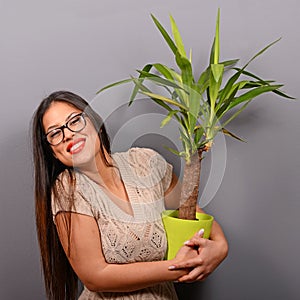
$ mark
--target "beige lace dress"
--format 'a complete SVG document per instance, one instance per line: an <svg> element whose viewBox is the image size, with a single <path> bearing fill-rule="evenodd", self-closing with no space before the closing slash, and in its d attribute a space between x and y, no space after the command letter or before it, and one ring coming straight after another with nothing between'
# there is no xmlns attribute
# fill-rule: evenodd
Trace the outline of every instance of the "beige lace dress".
<svg viewBox="0 0 300 300"><path fill-rule="evenodd" d="M98 224L101 238L103 254L108 263L119 264L147 261L157 261L163 259L167 248L166 238L161 218L161 213L164 208L164 193L170 184L172 175L172 166L165 161L157 152L148 148L132 148L126 152L116 153L112 155L115 164L119 171L127 192L133 214L126 213L116 201L111 200L100 186L83 174L76 171L76 187L74 196L75 202L71 209L66 197L52 198L52 204L53 218L60 211L71 211L95 217ZM79 300L109 299L140 300L152 299L168 300L177 298L173 284L169 282L163 282L154 286L131 292L91 292L85 286ZM61 189L60 194L66 194L67 173L63 173L59 179Z"/></svg>

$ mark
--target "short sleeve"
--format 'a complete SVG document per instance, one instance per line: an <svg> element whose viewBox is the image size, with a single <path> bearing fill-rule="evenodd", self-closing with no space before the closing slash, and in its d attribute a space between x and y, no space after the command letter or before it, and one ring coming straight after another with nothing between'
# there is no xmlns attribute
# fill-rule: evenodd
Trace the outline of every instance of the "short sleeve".
<svg viewBox="0 0 300 300"><path fill-rule="evenodd" d="M138 170L145 177L140 177L145 179L148 174L152 178L151 182L154 184L160 183L164 193L168 189L171 183L172 179L173 166L169 163L166 160L163 156L156 151L150 148L131 148L131 153L135 158L137 162L135 165L137 166Z"/></svg>
<svg viewBox="0 0 300 300"><path fill-rule="evenodd" d="M87 197L90 193L89 192L90 187L82 179L80 175L76 174L74 177L75 181L70 179L72 176L66 171L60 175L56 181L55 186L52 192L51 203L53 219L55 223L55 216L60 212L73 212L90 216L94 216L93 209L91 203Z"/></svg>
<svg viewBox="0 0 300 300"><path fill-rule="evenodd" d="M158 153L156 153L156 165L161 178L161 182L163 189L164 192L166 192L170 186L172 180L173 166L169 163Z"/></svg>

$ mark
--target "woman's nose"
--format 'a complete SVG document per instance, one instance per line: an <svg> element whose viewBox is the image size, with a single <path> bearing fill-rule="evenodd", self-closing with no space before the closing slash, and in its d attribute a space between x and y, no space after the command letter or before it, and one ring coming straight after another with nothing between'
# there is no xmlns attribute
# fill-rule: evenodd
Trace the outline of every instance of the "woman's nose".
<svg viewBox="0 0 300 300"><path fill-rule="evenodd" d="M61 130L63 130L64 140L67 140L72 139L75 133L71 131L71 130L66 127L65 127Z"/></svg>

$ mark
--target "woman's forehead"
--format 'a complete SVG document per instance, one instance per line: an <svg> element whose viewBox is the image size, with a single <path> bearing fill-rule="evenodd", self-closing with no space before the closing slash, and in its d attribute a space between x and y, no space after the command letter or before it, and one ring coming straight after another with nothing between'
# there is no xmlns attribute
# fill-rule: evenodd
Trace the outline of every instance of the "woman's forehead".
<svg viewBox="0 0 300 300"><path fill-rule="evenodd" d="M46 130L51 126L58 126L64 124L70 116L74 113L82 112L81 111L81 110L70 104L65 102L57 101L51 104L44 114L42 122L45 129Z"/></svg>

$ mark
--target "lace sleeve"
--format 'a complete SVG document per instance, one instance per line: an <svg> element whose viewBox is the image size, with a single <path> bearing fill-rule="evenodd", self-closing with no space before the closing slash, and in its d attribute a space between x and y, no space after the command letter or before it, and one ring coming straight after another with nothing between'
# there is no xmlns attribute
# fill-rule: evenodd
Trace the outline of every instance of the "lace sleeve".
<svg viewBox="0 0 300 300"><path fill-rule="evenodd" d="M90 216L94 216L93 209L90 201L84 195L89 194L88 190L90 187L81 180L80 176L75 176L68 173L70 172L64 171L58 178L53 189L52 194L51 204L54 223L55 221L55 216L60 212L73 212Z"/></svg>
<svg viewBox="0 0 300 300"><path fill-rule="evenodd" d="M168 189L171 183L172 179L173 166L169 163L158 153L156 153L156 157L155 157L157 169L159 173L161 178L161 182L163 187L163 191L166 192Z"/></svg>
<svg viewBox="0 0 300 300"><path fill-rule="evenodd" d="M165 158L156 151L150 148L132 148L130 152L134 152L137 159L140 163L140 171L143 167L149 170L147 171L153 174L154 182L159 181L162 186L164 193L168 189L171 183L172 178L173 166L167 162Z"/></svg>

